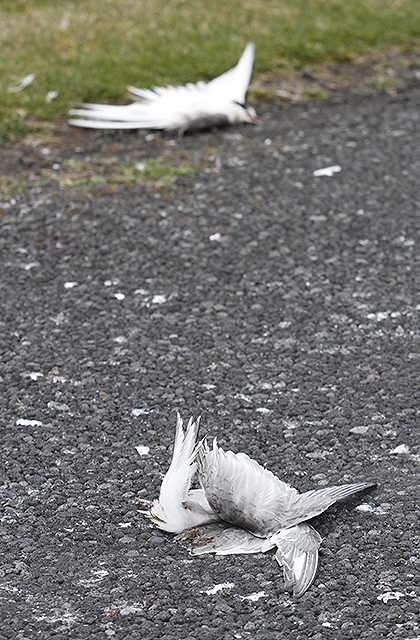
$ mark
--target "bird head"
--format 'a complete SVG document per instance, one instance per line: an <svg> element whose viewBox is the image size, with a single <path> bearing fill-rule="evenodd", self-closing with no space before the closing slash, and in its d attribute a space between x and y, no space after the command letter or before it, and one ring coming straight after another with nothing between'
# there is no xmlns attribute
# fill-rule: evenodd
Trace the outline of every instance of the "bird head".
<svg viewBox="0 0 420 640"><path fill-rule="evenodd" d="M254 108L250 106L247 107L243 104L235 101L233 104L233 108L230 113L228 117L231 124L234 124L244 122L254 124L259 124L262 122L258 117L256 112Z"/></svg>
<svg viewBox="0 0 420 640"><path fill-rule="evenodd" d="M261 124L261 121L262 122L260 118L258 118L257 114L254 108L252 107L244 107L244 110L248 118L247 118L246 122L248 122L252 124Z"/></svg>

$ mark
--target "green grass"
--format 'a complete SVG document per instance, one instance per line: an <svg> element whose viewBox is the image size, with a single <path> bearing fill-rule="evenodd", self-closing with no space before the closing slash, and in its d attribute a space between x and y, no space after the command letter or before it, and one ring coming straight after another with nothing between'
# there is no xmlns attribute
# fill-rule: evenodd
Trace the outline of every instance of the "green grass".
<svg viewBox="0 0 420 640"><path fill-rule="evenodd" d="M113 157L105 159L98 157L92 157L88 162L74 159L67 161L67 169L64 181L66 187L100 184L128 184L141 183L152 184L157 188L166 188L172 186L176 181L177 177L194 174L197 169L185 163L175 165L164 162L160 159L144 158L140 161L132 160L123 164ZM54 178L53 173L49 176Z"/></svg>
<svg viewBox="0 0 420 640"><path fill-rule="evenodd" d="M53 120L65 116L69 107L80 101L124 102L126 95L126 85L147 86L154 84L183 83L189 80L209 79L233 66L249 39L256 42L255 74L266 72L278 73L288 69L326 60L350 60L357 56L381 52L396 45L407 51L419 48L420 39L420 0L229 0L91 0L0 0L0 139L22 134L37 121ZM36 75L35 81L20 93L9 93L6 88L16 85L28 72ZM58 97L49 103L44 102L47 91L59 91Z"/></svg>
<svg viewBox="0 0 420 640"><path fill-rule="evenodd" d="M0 203L8 199L12 193L20 193L29 187L38 186L47 181L56 183L63 187L71 188L73 187L127 184L142 184L158 189L166 189L175 185L177 178L194 174L199 169L184 162L176 164L166 162L162 159L146 158L121 162L115 157L104 158L98 157L93 157L83 160L72 158L65 161L60 172L50 169L43 169L39 175L32 175L30 171L17 177L6 175L0 175Z"/></svg>

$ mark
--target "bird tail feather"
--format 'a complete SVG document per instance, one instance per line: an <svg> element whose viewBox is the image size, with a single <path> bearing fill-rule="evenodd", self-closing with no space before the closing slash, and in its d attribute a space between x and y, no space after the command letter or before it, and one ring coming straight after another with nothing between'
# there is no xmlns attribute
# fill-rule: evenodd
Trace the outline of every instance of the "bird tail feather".
<svg viewBox="0 0 420 640"><path fill-rule="evenodd" d="M271 539L276 544L278 549L275 555L276 560L282 568L286 589L292 591L295 598L300 597L311 585L315 577L318 564L318 550L322 540L321 536L308 523L303 523L287 529L283 529Z"/></svg>

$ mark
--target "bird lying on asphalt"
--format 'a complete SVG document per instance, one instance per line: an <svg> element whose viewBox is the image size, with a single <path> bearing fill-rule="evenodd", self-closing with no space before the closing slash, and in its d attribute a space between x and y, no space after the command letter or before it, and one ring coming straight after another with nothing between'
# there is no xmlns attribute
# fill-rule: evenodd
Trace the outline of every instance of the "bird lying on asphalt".
<svg viewBox="0 0 420 640"><path fill-rule="evenodd" d="M159 498L153 501L139 500L147 509L146 514L156 526L163 530L179 534L177 539L188 540L192 543L192 555L211 553L221 555L264 552L277 547L275 558L283 570L286 589L293 590L294 597L299 597L309 588L316 574L321 536L306 521L320 514L334 503L376 484L363 482L312 490L301 494L243 453L226 452L218 446L215 439L211 449L205 440L197 443L199 420L190 419L184 432L182 419L178 413L172 461L161 485ZM192 477L196 471L201 485L201 489L190 489Z"/></svg>
<svg viewBox="0 0 420 640"><path fill-rule="evenodd" d="M84 104L79 108L70 110L68 114L82 118L68 120L71 125L82 127L104 129L163 129L169 131L176 131L182 136L187 130L208 128L212 126L242 123L259 123L257 115L253 107L245 107L245 98L252 71L254 55L254 43L248 43L237 65L233 68L207 83L202 82L190 83L184 86L155 87L151 89L140 89L128 86L130 96L136 101L128 105Z"/></svg>

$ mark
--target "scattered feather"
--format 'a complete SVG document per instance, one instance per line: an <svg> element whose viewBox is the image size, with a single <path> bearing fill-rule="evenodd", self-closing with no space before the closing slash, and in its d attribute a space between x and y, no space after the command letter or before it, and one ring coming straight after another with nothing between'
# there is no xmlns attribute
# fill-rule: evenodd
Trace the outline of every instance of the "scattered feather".
<svg viewBox="0 0 420 640"><path fill-rule="evenodd" d="M59 94L58 91L52 90L46 94L45 101L46 103L50 103L53 100L58 97Z"/></svg>
<svg viewBox="0 0 420 640"><path fill-rule="evenodd" d="M342 169L340 165L335 165L323 168L313 171L313 175L316 177L322 177L324 176L331 177L336 173L341 172Z"/></svg>
<svg viewBox="0 0 420 640"><path fill-rule="evenodd" d="M6 90L10 93L16 93L21 91L31 84L35 79L35 75L32 73L30 73L23 78L17 86L10 87Z"/></svg>

